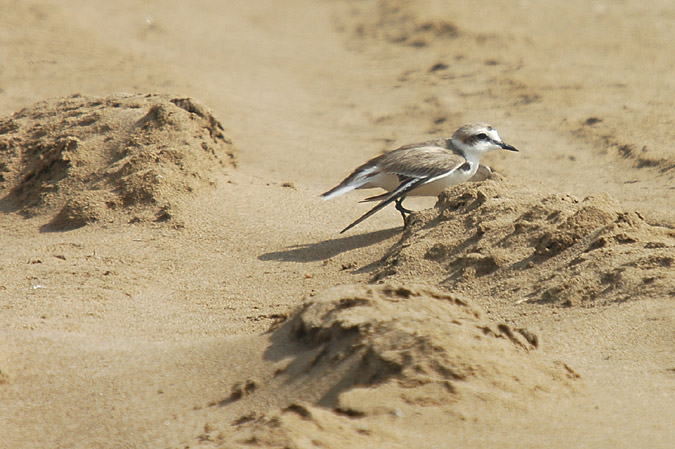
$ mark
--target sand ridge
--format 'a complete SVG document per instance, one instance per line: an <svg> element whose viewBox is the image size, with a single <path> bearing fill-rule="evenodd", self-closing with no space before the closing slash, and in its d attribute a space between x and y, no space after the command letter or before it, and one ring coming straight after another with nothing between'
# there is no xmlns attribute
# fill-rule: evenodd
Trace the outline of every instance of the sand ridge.
<svg viewBox="0 0 675 449"><path fill-rule="evenodd" d="M499 175L493 175L491 180L457 186L442 192L434 209L413 216L410 227L398 243L393 247L373 279L428 279L450 290L476 295L489 295L518 303L529 301L542 304L594 306L613 301L623 302L641 298L674 296L673 253L675 235L672 229L648 224L639 213L624 210L607 194L592 195L581 200L569 195L549 194L509 182Z"/></svg>

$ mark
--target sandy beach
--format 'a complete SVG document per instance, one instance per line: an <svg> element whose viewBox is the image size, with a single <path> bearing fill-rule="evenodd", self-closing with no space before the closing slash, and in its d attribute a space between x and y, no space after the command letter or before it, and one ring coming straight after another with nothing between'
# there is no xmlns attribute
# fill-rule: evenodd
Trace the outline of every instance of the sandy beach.
<svg viewBox="0 0 675 449"><path fill-rule="evenodd" d="M0 447L5 448L483 448L669 448L675 446L675 124L675 8L670 1L582 2L394 0L285 1L0 1ZM489 177L448 188L437 198L408 198L405 205L414 210L405 231L395 207L388 207L342 235L338 232L373 206L358 202L376 191L357 191L326 202L319 197L368 159L408 143L446 137L470 121L491 123L518 152L493 152L482 160L494 171Z"/></svg>

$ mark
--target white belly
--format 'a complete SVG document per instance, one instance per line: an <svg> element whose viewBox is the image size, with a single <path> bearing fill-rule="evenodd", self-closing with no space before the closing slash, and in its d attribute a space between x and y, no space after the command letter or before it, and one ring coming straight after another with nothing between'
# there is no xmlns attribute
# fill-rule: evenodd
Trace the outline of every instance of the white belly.
<svg viewBox="0 0 675 449"><path fill-rule="evenodd" d="M435 181L423 185L415 189L408 194L410 196L438 196L445 188L465 182L475 174L470 171L455 170L454 172Z"/></svg>
<svg viewBox="0 0 675 449"><path fill-rule="evenodd" d="M457 169L447 175L432 182L423 185L409 192L406 196L437 196L446 188L467 181L476 173L475 169L465 171ZM402 183L396 175L386 174L379 174L368 183L360 187L361 189L366 188L380 188L391 191L397 188ZM473 166L477 167L477 164Z"/></svg>

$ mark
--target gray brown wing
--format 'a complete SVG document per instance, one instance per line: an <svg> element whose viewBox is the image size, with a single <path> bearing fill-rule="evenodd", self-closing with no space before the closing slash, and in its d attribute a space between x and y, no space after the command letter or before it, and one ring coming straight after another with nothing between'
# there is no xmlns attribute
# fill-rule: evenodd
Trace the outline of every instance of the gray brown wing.
<svg viewBox="0 0 675 449"><path fill-rule="evenodd" d="M405 146L384 155L378 160L378 165L382 172L393 174L408 178L433 178L452 171L462 166L467 161L463 156L455 153L446 146L442 144L444 140L426 142L419 144Z"/></svg>

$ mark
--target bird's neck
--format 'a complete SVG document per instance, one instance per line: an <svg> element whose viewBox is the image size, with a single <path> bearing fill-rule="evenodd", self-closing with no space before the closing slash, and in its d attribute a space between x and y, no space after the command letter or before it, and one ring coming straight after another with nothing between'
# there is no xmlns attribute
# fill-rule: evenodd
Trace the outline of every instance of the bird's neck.
<svg viewBox="0 0 675 449"><path fill-rule="evenodd" d="M455 153L460 155L464 157L471 165L477 167L480 162L481 157L482 153L469 149L465 144L458 140L454 139L450 139L450 145Z"/></svg>

